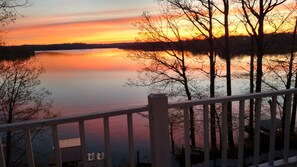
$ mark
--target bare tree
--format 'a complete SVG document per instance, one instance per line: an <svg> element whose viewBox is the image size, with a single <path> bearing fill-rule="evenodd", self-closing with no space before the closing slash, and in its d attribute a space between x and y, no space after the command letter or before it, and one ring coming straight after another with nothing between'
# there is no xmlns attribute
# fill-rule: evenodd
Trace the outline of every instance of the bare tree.
<svg viewBox="0 0 297 167"><path fill-rule="evenodd" d="M267 1L261 0L240 0L241 4L245 22L246 22L249 28L249 30L251 34L255 40L256 44L257 65L256 76L256 92L261 92L262 79L263 73L262 64L264 52L265 51L264 44L264 24L266 16L278 6L286 2L286 0L265 0Z"/></svg>
<svg viewBox="0 0 297 167"><path fill-rule="evenodd" d="M229 10L230 6L229 4L229 0L222 0L222 1L224 5L224 10L222 11L224 16L224 39L225 37L224 46L224 55L226 62L226 80L227 96L231 96L232 94L231 74L231 59L229 33ZM229 147L234 147L233 132L232 110L232 104L233 103L229 102L227 107L228 117L228 141Z"/></svg>
<svg viewBox="0 0 297 167"><path fill-rule="evenodd" d="M147 43L146 48L154 50L160 50L160 52L150 51L133 51L130 57L140 63L142 67L140 71L138 79L135 81L130 80L128 85L137 86L148 86L158 91L165 91L169 96L177 98L187 98L187 100L191 100L194 98L201 98L202 95L196 84L197 80L193 75L197 68L195 58L190 55L190 53L185 50L184 36L187 36L182 33L187 27L182 21L179 14L175 13L170 13L169 10L164 9L161 15L157 16L152 16L147 13L144 13L141 21L136 24L140 30L138 41ZM190 137L192 145L196 146L195 137L194 112L192 107L190 110Z"/></svg>
<svg viewBox="0 0 297 167"><path fill-rule="evenodd" d="M214 5L212 0L201 1L201 0L194 1L188 0L162 0L174 9L181 11L184 15L187 21L189 21L191 25L196 31L196 36L193 38L203 38L208 41L208 45L209 49L208 50L209 64L210 70L209 68L210 88L210 97L215 97L215 87L216 69L215 65L216 59L215 47L214 26ZM210 127L211 135L211 146L213 150L217 150L216 145L216 110L215 105L211 105L210 122L211 129Z"/></svg>
<svg viewBox="0 0 297 167"><path fill-rule="evenodd" d="M11 23L12 23L16 20L17 16L18 13L16 9L19 7L20 7L24 6L28 4L28 0L0 0L0 36L2 31L3 33L4 31L3 27ZM4 41L0 41L0 44L4 44Z"/></svg>
<svg viewBox="0 0 297 167"><path fill-rule="evenodd" d="M217 10L222 14L224 18L223 21L218 20L220 19L215 19L218 23L222 25L224 30L223 36L225 41L221 44L217 39L216 41L217 43L220 47L223 53L222 54L225 59L226 65L226 88L227 96L231 96L232 94L231 74L231 59L230 42L230 38L229 19L229 14L231 6L230 5L229 0L223 0L217 4L213 3L214 8ZM228 118L228 143L229 147L234 147L233 132L232 112L232 104L230 101L227 106ZM224 5L219 5L222 4Z"/></svg>
<svg viewBox="0 0 297 167"><path fill-rule="evenodd" d="M255 91L260 93L262 89L263 75L263 71L262 67L263 63L263 57L265 53L273 41L275 36L272 35L272 37L268 39L264 40L264 37L268 32L265 31L264 25L271 28L270 33L275 34L281 30L285 22L287 22L288 18L292 12L292 10L287 16L283 16L280 18L276 19L277 14L276 13L278 7L289 1L287 0L267 0L269 1L259 0L260 1L254 0L251 1L247 0L240 0L242 16L241 22L245 25L247 33L251 36L252 44L251 64L250 79L251 86L250 90L251 94L254 90L253 85L254 76L252 72L254 71L254 59L253 48L255 44L255 51L257 60L256 65L256 87ZM253 109L253 101L250 101L249 126L249 133L251 138L253 135L253 116L254 118Z"/></svg>
<svg viewBox="0 0 297 167"><path fill-rule="evenodd" d="M33 59L29 60L23 61L0 61L0 113L1 111L0 120L0 124L8 124L16 122L46 118L53 117L57 116L57 114L50 111L52 100L48 99L50 92L43 88L39 87L40 83L39 76L44 72L44 68L38 65L34 64ZM10 131L6 134L6 143L6 163L8 167L13 164L12 160L12 156L14 145L14 143L20 141L20 136Z"/></svg>
<svg viewBox="0 0 297 167"><path fill-rule="evenodd" d="M289 47L290 47L290 53L291 54L280 57L273 57L268 61L266 66L267 66L268 71L266 73L267 73L265 78L265 74L264 72L264 77L263 81L268 88L271 89L276 90L281 88L285 89L289 89L293 87L292 86L293 76L296 71L295 52L296 48L296 44L295 40L296 36L296 19L293 15L290 19L288 15L284 21L290 23L284 26L288 29L291 29L289 33L292 33L292 41ZM294 132L295 120L294 120L296 116L295 110L296 112L295 101L293 104L293 108L291 124L291 132ZM290 14L294 13L296 9L296 5L290 9L291 13ZM282 120L282 125L284 129L284 118L285 114L281 114ZM284 104L282 107L283 113L286 109L286 107ZM283 97L285 102L287 101L286 97ZM274 80L268 79L270 78L274 78Z"/></svg>

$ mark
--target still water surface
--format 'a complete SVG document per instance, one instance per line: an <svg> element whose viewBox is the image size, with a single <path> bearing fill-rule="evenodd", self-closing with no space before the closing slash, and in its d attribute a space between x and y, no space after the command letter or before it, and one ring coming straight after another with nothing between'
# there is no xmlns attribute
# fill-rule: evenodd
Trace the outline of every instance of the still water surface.
<svg viewBox="0 0 297 167"><path fill-rule="evenodd" d="M41 76L42 85L52 92L52 98L54 99L53 110L60 112L62 116L66 116L84 114L95 112L102 112L110 110L136 106L146 105L147 101L148 89L141 87L132 87L124 86L128 78L137 78L137 73L138 65L127 57L128 52L124 50L114 49L94 49L90 50L71 50L39 52L36 54L39 61L46 69L46 73ZM125 115L110 118L111 147L113 164L117 166L127 164L128 158L128 149L127 122ZM241 57L233 58L232 63L232 93L237 94L248 93L249 57ZM149 161L149 139L148 120L137 114L133 115L135 146L136 151L140 151L140 161ZM87 145L88 152L104 152L103 120L85 121ZM60 138L62 139L78 137L78 124L68 124L59 127ZM204 87L207 94L208 81L209 79L204 72L195 72L194 76L200 80L196 83ZM216 80L218 86L216 90L219 95L223 96L225 91L225 77L217 77ZM225 76L224 60L217 58L217 70L218 75ZM198 55L194 63L200 64L204 63L204 71L207 71L207 56ZM265 58L264 63L270 64L277 61L271 61L272 58L279 60L281 57L269 56ZM266 78L273 78L273 73L269 73L268 66L263 63ZM174 134L178 141L183 139L183 134ZM44 155L49 154L51 149L44 149ZM44 145L44 147L51 148L53 144L49 143ZM37 141L35 145L41 145ZM283 60L287 57L282 56Z"/></svg>
<svg viewBox="0 0 297 167"><path fill-rule="evenodd" d="M51 98L54 100L53 107L53 111L59 111L62 116L66 116L84 114L95 112L103 112L112 109L117 109L136 106L146 105L148 92L146 88L129 87L124 85L128 78L136 77L137 64L126 57L128 52L116 49L95 49L91 50L70 50L42 52L37 52L36 56L39 62L45 67L46 71L41 78L43 88L44 87L52 92ZM111 149L114 164L126 164L128 160L128 142L126 117L122 116L110 118ZM148 120L134 113L133 117L135 141L135 149L140 152L140 160L146 161L149 154L149 147ZM85 124L88 153L104 152L103 123L102 119L101 120L87 121ZM77 124L68 124L59 127L60 139L75 138L79 133ZM47 154L51 150L45 149L43 154ZM51 148L51 144L48 142L48 148ZM41 145L38 141L36 144Z"/></svg>
<svg viewBox="0 0 297 167"><path fill-rule="evenodd" d="M116 49L95 49L93 50L81 50L61 51L41 52L37 53L37 57L46 70L46 72L41 78L43 86L52 92L52 96L54 100L54 109L61 111L63 116L82 114L90 112L95 112L124 107L145 104L146 103L147 90L143 88L132 87L124 86L128 78L132 78L136 76L137 65L125 56L129 53L128 52Z"/></svg>

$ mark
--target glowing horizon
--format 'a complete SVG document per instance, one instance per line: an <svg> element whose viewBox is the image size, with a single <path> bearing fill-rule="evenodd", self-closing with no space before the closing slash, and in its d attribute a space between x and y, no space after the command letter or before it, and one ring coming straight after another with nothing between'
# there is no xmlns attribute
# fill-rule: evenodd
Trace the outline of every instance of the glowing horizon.
<svg viewBox="0 0 297 167"><path fill-rule="evenodd" d="M5 28L6 33L2 34L6 45L42 44L73 43L103 43L101 44L124 42L134 42L138 32L137 28L131 24L139 19L143 11L151 11L157 9L157 4L152 0L125 0L121 1L113 0L106 1L102 0L97 1L89 0L67 0L63 1L57 0L46 0L42 1L36 0L29 0L30 4L26 7L21 7L17 9L21 16L16 21Z"/></svg>
<svg viewBox="0 0 297 167"><path fill-rule="evenodd" d="M31 44L44 44L67 43L103 43L126 42L130 42L134 41L138 33L138 29L131 24L136 21L141 17L131 17L129 18L124 18L101 20L78 21L72 22L58 23L35 25L30 25L21 27L17 27L13 29L6 35L9 38L5 41L10 45Z"/></svg>
<svg viewBox="0 0 297 167"><path fill-rule="evenodd" d="M145 11L154 12L159 10L158 5L154 0L124 0L120 2L113 0L106 1L100 0L95 2L92 0L86 0L83 2L80 0L64 0L67 2L56 0L46 0L42 1L36 0L29 0L32 1L32 5L20 8L18 12L25 16L19 18L16 22L8 26L6 30L8 32L2 35L7 46L8 45L41 44L83 43L94 44L104 44L128 42L135 42L135 38L138 38L139 29L132 24L141 20L141 14ZM237 31L237 35L242 35L246 34L245 28L237 23L230 25L230 31ZM186 30L182 32L184 37L192 36L197 33ZM219 28L215 34L220 35L222 32ZM68 3L69 7L62 6L69 1ZM231 12L235 14L236 10L233 8ZM269 27L266 27L266 31L269 32Z"/></svg>

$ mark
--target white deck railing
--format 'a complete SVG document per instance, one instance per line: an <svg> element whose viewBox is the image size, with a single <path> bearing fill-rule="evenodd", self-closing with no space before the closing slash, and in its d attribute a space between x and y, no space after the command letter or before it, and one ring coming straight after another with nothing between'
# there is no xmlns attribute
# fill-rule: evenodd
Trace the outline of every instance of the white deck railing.
<svg viewBox="0 0 297 167"><path fill-rule="evenodd" d="M0 133L16 130L23 130L25 139L27 154L28 166L33 167L35 166L34 156L32 147L30 129L41 127L51 127L54 147L55 153L55 158L56 166L61 167L62 163L61 152L59 144L59 139L58 126L68 123L79 123L79 132L82 150L83 165L87 167L87 157L84 122L88 120L99 119L103 119L104 129L105 151L105 166L110 167L112 166L110 147L109 118L114 116L125 115L127 116L129 152L129 167L135 167L135 155L133 129L133 114L146 111L149 111L149 117L150 139L152 167L171 167L170 143L169 134L168 110L172 108L182 108L184 112L184 135L188 137L184 137L185 153L185 167L191 167L191 153L189 135L189 107L196 106L203 106L204 154L204 162L203 166L210 166L209 152L210 148L209 141L209 104L222 104L222 145L221 166L228 166L227 155L227 136L227 102L239 102L238 134L238 153L237 166L244 166L244 119L245 109L244 105L246 100L255 99L255 117L254 130L255 134L254 141L254 153L253 166L259 166L260 140L260 127L262 100L264 98L271 98L272 100L270 111L271 115L270 140L269 151L269 161L265 164L260 164L270 166L281 165L285 165L293 163L297 163L297 158L289 158L289 152L290 128L289 123L291 113L292 95L297 92L297 88L278 91L232 96L180 102L174 103L168 103L167 97L163 94L152 94L148 96L148 105L136 108L112 111L104 113L97 113L85 115L34 121L23 122L3 125L0 126ZM275 138L276 106L282 100L278 100L280 96L286 96L286 100L285 125L283 155L281 160L275 161ZM5 166L5 156L3 152L3 145L0 137L0 166Z"/></svg>

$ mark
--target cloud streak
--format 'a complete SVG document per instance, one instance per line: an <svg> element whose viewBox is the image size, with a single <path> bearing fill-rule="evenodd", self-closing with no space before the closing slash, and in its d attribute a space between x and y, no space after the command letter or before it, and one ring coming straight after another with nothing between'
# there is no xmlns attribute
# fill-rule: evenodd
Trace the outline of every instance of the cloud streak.
<svg viewBox="0 0 297 167"><path fill-rule="evenodd" d="M140 17L126 17L122 18L116 18L97 20L70 21L62 22L55 22L43 24L25 26L12 28L8 35L8 44L12 45L23 44L43 44L58 43L75 42L98 43L103 43L122 42L133 41L137 34L137 28L132 25L132 23L140 20Z"/></svg>

